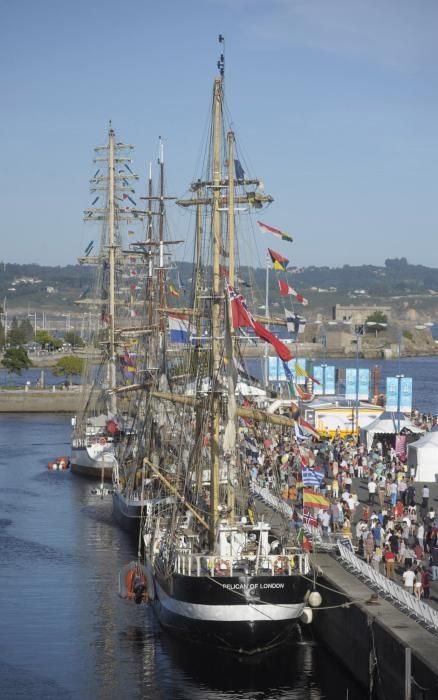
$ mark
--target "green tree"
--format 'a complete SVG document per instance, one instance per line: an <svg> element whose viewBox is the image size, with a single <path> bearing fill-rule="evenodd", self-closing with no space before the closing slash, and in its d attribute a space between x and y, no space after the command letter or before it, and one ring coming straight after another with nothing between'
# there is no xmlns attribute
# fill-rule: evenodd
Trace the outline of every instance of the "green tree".
<svg viewBox="0 0 438 700"><path fill-rule="evenodd" d="M70 355L66 355L65 357L59 359L52 370L53 374L57 376L65 376L69 381L71 386L73 376L79 376L82 374L84 367L84 360L79 357Z"/></svg>
<svg viewBox="0 0 438 700"><path fill-rule="evenodd" d="M2 362L2 365L7 369L8 373L12 373L20 375L23 369L27 369L33 365L24 347L20 346L21 347L7 348L5 351Z"/></svg>
<svg viewBox="0 0 438 700"><path fill-rule="evenodd" d="M25 335L19 325L17 318L14 315L7 337L7 341L10 345L14 346L18 346L23 345L26 341Z"/></svg>
<svg viewBox="0 0 438 700"><path fill-rule="evenodd" d="M63 341L51 335L48 331L44 330L38 330L36 334L36 338L37 342L41 344L45 348L50 350L54 350L58 349L62 347Z"/></svg>
<svg viewBox="0 0 438 700"><path fill-rule="evenodd" d="M83 347L85 344L83 340L79 334L74 331L67 331L64 336L64 341L72 345L72 347Z"/></svg>
<svg viewBox="0 0 438 700"><path fill-rule="evenodd" d="M33 340L35 336L35 331L34 327L28 318L20 322L19 328L22 335L25 343L29 342Z"/></svg>
<svg viewBox="0 0 438 700"><path fill-rule="evenodd" d="M367 332L376 334L384 329L387 325L388 320L386 315L381 311L377 310L370 315L366 319L366 324L371 324L365 326Z"/></svg>

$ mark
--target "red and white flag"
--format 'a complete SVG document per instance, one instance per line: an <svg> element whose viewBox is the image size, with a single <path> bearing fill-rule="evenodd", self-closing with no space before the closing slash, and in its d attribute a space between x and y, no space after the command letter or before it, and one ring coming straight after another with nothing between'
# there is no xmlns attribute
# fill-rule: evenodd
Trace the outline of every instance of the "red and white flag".
<svg viewBox="0 0 438 700"><path fill-rule="evenodd" d="M257 221L259 228L262 233L268 233L273 235L276 237L289 242L293 241L292 237L282 231L281 230L263 223L259 221Z"/></svg>
<svg viewBox="0 0 438 700"><path fill-rule="evenodd" d="M291 295L295 297L300 304L307 305L309 300L306 299L292 287L287 284L289 283L279 280L279 286L280 294L284 296Z"/></svg>
<svg viewBox="0 0 438 700"><path fill-rule="evenodd" d="M233 328L244 327L248 327L252 328L257 336L272 345L280 358L285 362L290 361L293 357L288 347L269 331L260 323L255 320L247 308L245 299L242 294L237 294L229 284L227 289L231 304Z"/></svg>
<svg viewBox="0 0 438 700"><path fill-rule="evenodd" d="M311 424L306 421L301 417L299 419L299 423L300 427L304 430L304 432L309 434L318 439L319 441L320 437L320 436L318 432Z"/></svg>

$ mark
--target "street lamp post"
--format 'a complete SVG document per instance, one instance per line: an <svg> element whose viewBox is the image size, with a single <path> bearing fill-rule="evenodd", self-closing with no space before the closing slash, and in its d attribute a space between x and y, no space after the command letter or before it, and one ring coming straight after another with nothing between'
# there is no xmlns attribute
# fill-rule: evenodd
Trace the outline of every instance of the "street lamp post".
<svg viewBox="0 0 438 700"><path fill-rule="evenodd" d="M400 373L396 375L397 381L397 433L399 436L400 432L400 421L401 399L401 381L404 377L404 375Z"/></svg>
<svg viewBox="0 0 438 700"><path fill-rule="evenodd" d="M363 336L364 329L364 325L355 325L356 349L356 376L355 374L356 386L355 417L354 431L359 437L359 337Z"/></svg>
<svg viewBox="0 0 438 700"><path fill-rule="evenodd" d="M327 367L326 363L322 363L321 368L322 366L322 392L324 396L326 393L326 367Z"/></svg>

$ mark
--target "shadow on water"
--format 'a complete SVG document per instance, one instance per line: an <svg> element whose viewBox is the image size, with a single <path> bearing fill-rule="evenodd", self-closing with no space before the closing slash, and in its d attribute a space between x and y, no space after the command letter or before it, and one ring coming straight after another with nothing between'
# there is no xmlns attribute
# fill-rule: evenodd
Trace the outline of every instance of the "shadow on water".
<svg viewBox="0 0 438 700"><path fill-rule="evenodd" d="M281 649L250 657L243 657L229 654L185 640L177 640L169 633L160 629L156 620L152 617L145 629L133 627L126 631L121 644L128 644L136 654L144 653L145 658L152 658L160 687L159 697L174 700L198 699L207 700L298 700L341 700L348 697L363 700L367 697L363 690L346 671L340 669L337 661L323 649L313 642L292 641ZM144 665L145 681L150 689L150 677L147 660Z"/></svg>

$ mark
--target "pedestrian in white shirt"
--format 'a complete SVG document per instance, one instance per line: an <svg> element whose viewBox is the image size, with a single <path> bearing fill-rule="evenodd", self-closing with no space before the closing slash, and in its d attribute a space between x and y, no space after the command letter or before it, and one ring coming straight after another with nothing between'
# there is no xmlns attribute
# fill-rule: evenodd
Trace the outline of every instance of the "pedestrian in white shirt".
<svg viewBox="0 0 438 700"><path fill-rule="evenodd" d="M416 578L415 572L410 568L403 573L403 580L405 589L409 590L409 592L414 593L414 586Z"/></svg>

